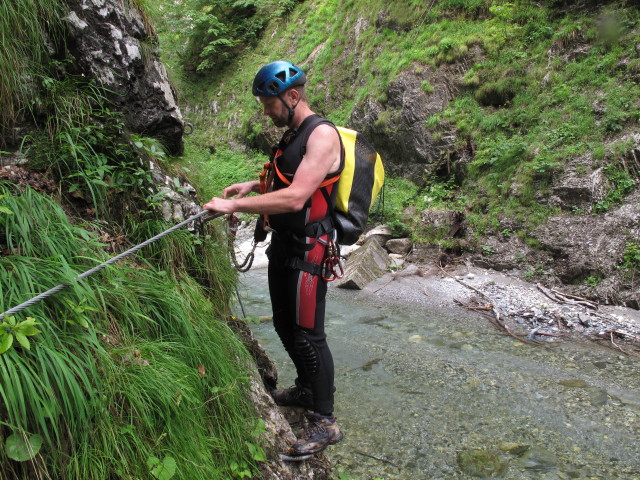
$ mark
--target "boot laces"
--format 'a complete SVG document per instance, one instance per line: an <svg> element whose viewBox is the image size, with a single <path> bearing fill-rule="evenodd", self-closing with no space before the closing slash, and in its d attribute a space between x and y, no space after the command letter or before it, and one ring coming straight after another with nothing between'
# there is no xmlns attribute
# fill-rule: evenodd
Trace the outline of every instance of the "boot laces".
<svg viewBox="0 0 640 480"><path fill-rule="evenodd" d="M304 440L307 440L317 433L323 433L327 432L327 430L321 420L319 421L314 421L312 425L311 425L306 429L304 434L303 437Z"/></svg>

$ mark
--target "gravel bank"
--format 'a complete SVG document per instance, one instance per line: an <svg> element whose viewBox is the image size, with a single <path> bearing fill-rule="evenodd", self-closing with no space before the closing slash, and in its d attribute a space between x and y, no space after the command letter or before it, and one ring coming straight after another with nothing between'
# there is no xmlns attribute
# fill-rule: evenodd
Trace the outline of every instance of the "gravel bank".
<svg viewBox="0 0 640 480"><path fill-rule="evenodd" d="M557 342L579 337L592 339L632 355L640 354L640 311L624 307L601 305L580 298L568 296L557 290L552 290L504 273L465 265L449 266L443 269L429 265L409 265L404 270L387 274L367 286L359 295L373 299L434 306L445 308L468 308L485 313L490 321L495 322L497 327L529 341L546 342Z"/></svg>

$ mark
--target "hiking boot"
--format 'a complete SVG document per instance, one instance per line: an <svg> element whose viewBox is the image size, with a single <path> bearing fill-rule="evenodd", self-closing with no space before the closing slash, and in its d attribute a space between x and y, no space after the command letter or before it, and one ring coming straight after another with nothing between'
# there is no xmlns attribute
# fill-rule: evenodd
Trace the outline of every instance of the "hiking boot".
<svg viewBox="0 0 640 480"><path fill-rule="evenodd" d="M293 407L301 407L307 409L313 409L313 395L310 389L308 389L296 384L295 386L286 389L272 390L271 395L277 405Z"/></svg>
<svg viewBox="0 0 640 480"><path fill-rule="evenodd" d="M344 437L339 428L335 417L330 417L324 416L314 413L305 414L309 423L301 438L296 441L294 445L290 448L289 453L292 456L299 456L316 454L324 450L328 445L332 445L341 441Z"/></svg>

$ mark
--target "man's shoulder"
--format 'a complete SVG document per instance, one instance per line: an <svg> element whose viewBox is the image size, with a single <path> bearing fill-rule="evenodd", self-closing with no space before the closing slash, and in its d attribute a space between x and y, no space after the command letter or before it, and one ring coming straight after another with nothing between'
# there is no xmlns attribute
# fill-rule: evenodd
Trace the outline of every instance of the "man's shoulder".
<svg viewBox="0 0 640 480"><path fill-rule="evenodd" d="M321 132L321 134L328 135L333 135L329 132L338 132L336 126L329 120L317 114L313 113L304 120L300 127L300 129L305 131L309 136L317 132Z"/></svg>

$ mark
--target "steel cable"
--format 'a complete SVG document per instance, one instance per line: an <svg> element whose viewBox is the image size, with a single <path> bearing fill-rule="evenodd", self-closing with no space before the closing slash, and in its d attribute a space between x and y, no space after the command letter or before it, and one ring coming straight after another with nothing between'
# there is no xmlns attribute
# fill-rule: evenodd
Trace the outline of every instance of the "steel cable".
<svg viewBox="0 0 640 480"><path fill-rule="evenodd" d="M213 213L208 210L204 210L196 214L170 228L151 238L141 243L97 266L90 269L75 277L72 281L75 282L85 278L126 257L138 251L148 245L154 242L192 222L207 214L211 215L204 220L207 221L223 216L221 213ZM0 314L0 320L7 316L17 313L63 290L71 285L71 282L61 284L26 301Z"/></svg>

